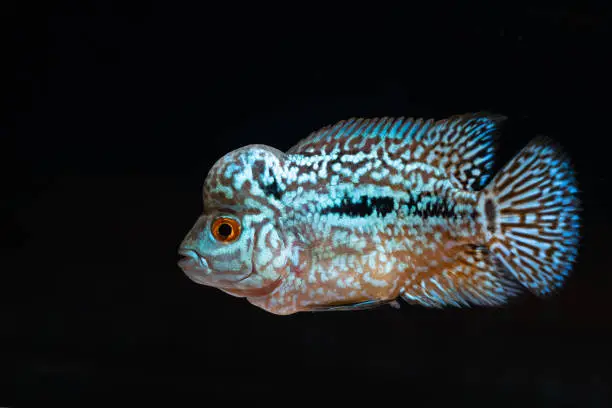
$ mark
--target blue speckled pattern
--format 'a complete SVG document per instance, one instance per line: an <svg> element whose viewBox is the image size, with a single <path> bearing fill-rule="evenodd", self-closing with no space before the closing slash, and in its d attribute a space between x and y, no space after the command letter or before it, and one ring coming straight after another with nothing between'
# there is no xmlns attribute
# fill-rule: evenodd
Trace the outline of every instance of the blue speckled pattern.
<svg viewBox="0 0 612 408"><path fill-rule="evenodd" d="M180 253L186 257L179 264L191 279L238 297L245 297L253 304L277 315L316 310L357 310L389 303L400 297L407 302L429 307L484 305L502 305L525 288L542 295L561 285L576 257L579 238L579 203L576 184L568 159L552 141L538 136L491 180L498 126L505 117L483 113L454 116L443 120L404 118L349 119L316 131L285 153L265 145L249 145L229 153L214 164L204 183L204 212L181 244ZM220 242L211 232L211 224L220 217L230 218L239 224L241 233L234 242Z"/></svg>

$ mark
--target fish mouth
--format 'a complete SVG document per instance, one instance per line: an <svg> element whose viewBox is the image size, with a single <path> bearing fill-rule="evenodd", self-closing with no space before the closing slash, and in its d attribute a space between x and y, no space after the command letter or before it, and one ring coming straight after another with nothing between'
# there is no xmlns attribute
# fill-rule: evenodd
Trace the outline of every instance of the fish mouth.
<svg viewBox="0 0 612 408"><path fill-rule="evenodd" d="M185 271L202 272L208 272L210 269L205 259L199 254L195 250L180 248L178 252L182 258L178 261L178 266Z"/></svg>
<svg viewBox="0 0 612 408"><path fill-rule="evenodd" d="M188 278L198 284L205 285L210 285L210 275L211 271L205 259L198 253L195 250L180 248L178 252L182 258L178 261L178 266Z"/></svg>
<svg viewBox="0 0 612 408"><path fill-rule="evenodd" d="M177 263L180 269L193 281L199 284L223 288L231 288L236 284L250 277L253 273L253 271L239 277L229 275L213 271L204 257L199 254L196 250L184 248L180 247L178 253L182 257Z"/></svg>

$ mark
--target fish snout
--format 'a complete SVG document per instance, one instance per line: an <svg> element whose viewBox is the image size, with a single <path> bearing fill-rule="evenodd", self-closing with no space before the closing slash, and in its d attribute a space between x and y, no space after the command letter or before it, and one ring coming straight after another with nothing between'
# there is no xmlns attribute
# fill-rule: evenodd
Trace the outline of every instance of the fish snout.
<svg viewBox="0 0 612 408"><path fill-rule="evenodd" d="M189 268L208 269L208 265L205 259L201 256L194 250L180 248L178 253L183 257L178 263L181 268Z"/></svg>
<svg viewBox="0 0 612 408"><path fill-rule="evenodd" d="M179 248L179 254L182 258L178 261L178 265L188 277L197 283L204 284L205 282L205 277L210 274L211 270L205 258L199 255L196 251L189 249Z"/></svg>

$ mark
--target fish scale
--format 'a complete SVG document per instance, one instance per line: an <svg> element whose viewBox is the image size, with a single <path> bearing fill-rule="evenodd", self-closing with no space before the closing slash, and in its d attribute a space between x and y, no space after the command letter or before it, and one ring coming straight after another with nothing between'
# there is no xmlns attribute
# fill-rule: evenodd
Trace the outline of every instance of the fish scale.
<svg viewBox="0 0 612 408"><path fill-rule="evenodd" d="M549 293L565 279L577 254L580 203L568 158L548 139L536 138L492 179L491 173L499 127L506 117L484 113L458 115L438 121L421 118L354 118L324 127L300 141L285 153L266 145L249 145L229 153L215 163L204 182L204 211L181 245L181 268L197 283L216 287L272 313L284 315L302 311L361 310L392 302L397 298L426 307L500 306L526 289L540 295ZM229 243L212 227L219 218L241 232Z"/></svg>

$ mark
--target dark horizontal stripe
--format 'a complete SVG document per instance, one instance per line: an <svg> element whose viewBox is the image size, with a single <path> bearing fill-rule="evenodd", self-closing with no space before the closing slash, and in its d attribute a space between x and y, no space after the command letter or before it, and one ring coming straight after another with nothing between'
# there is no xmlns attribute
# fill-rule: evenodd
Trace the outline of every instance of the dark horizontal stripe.
<svg viewBox="0 0 612 408"><path fill-rule="evenodd" d="M422 192L414 195L407 201L403 200L400 203L400 207L404 207L408 214L413 216L417 216L425 218L433 217L450 218L454 218L460 215L453 211L454 207L450 201L443 197L437 197L436 201L431 201L431 199L434 195L428 192ZM425 198L428 199L425 205L419 208L419 204L425 202Z"/></svg>
<svg viewBox="0 0 612 408"><path fill-rule="evenodd" d="M393 211L394 202L392 198L386 197L373 197L362 196L360 199L354 202L350 198L345 198L341 201L340 205L326 208L322 212L322 214L339 214L354 217L363 217L371 215L375 212L379 215L383 216Z"/></svg>

